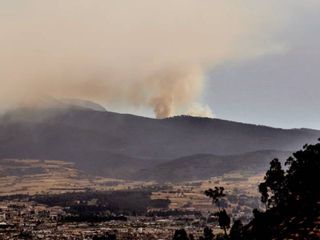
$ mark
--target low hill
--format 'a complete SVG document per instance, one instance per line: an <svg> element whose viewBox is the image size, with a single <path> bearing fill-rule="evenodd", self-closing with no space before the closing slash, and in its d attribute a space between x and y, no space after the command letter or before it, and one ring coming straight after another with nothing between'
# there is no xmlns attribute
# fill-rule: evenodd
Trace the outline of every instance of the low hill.
<svg viewBox="0 0 320 240"><path fill-rule="evenodd" d="M274 158L278 158L284 160L291 153L282 151L263 150L244 154L220 156L218 155L202 154L194 155L180 158L156 165L156 166L150 169L144 169L137 172L135 176L138 179L154 180L160 182L165 182L167 181L174 182L196 180L202 180L221 175L234 171L241 171L254 173L263 172L268 168L270 160Z"/></svg>

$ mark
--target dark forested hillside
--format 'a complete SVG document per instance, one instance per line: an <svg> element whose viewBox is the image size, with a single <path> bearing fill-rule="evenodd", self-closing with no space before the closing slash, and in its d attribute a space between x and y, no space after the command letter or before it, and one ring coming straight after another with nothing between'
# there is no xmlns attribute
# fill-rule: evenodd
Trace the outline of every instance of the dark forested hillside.
<svg viewBox="0 0 320 240"><path fill-rule="evenodd" d="M250 152L272 149L282 151L293 151L306 142L314 142L320 135L320 131L304 129L298 129L286 130L215 119L188 117L183 116L160 120L96 110L89 108L90 104L82 105L78 107L58 108L32 110L28 109L21 109L2 115L0 119L0 158L16 158L51 159L75 162L78 167L92 173L116 177L126 177L139 170L151 168L159 164L183 157L200 154L219 155L235 155ZM205 159L191 157L193 165ZM243 161L238 156L234 161ZM226 161L232 161L229 156Z"/></svg>

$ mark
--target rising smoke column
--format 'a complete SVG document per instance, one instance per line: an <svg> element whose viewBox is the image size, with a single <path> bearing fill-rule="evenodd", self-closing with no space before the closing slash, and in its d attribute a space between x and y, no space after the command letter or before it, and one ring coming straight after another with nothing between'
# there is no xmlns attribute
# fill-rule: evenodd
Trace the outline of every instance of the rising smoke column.
<svg viewBox="0 0 320 240"><path fill-rule="evenodd" d="M31 0L27 1L0 2L0 85L0 100L2 107L21 104L38 96L51 96L59 98L83 98L111 106L131 106L141 108L153 108L156 117L163 118L179 114L203 115L212 116L211 110L198 104L204 88L204 75L206 71L226 61L250 57L273 48L272 42L261 51L261 43L265 42L263 37L274 31L276 18L261 22L272 8L249 1L245 7L242 1L206 0L201 1L191 0L164 0L160 1L140 0L135 1L97 0L88 1L84 0ZM262 28L264 32L263 36L259 34Z"/></svg>
<svg viewBox="0 0 320 240"><path fill-rule="evenodd" d="M190 67L186 69L181 69L177 68L170 70L163 71L146 81L153 85L152 89L156 90L151 95L148 101L153 108L155 114L157 118L165 118L171 116L176 112L175 108L180 107L185 107L193 103L201 93L203 88L203 81L202 72L198 69L194 69Z"/></svg>

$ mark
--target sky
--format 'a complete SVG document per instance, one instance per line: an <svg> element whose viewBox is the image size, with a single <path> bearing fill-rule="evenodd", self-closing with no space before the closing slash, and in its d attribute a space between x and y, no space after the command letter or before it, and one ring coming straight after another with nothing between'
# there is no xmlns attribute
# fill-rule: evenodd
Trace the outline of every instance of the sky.
<svg viewBox="0 0 320 240"><path fill-rule="evenodd" d="M95 0L56 0L0 1L0 110L6 110L20 105L37 106L39 99L47 96L59 98L78 98L96 101L112 111L125 112L151 117L163 118L183 114L217 118L287 128L298 128L303 127L320 129L320 108L319 103L320 75L319 71L320 55L320 2L316 0L272 0L268 1L256 0L235 0L231 1L213 0L139 0L135 1Z"/></svg>
<svg viewBox="0 0 320 240"><path fill-rule="evenodd" d="M267 55L248 61L232 62L226 63L212 70L207 76L208 80L204 99L214 110L215 115L220 118L230 119L240 121L287 128L295 128L303 127L320 129L320 67L320 17L319 13L320 9L319 5L315 5L302 1L303 2L300 6L291 16L286 27L276 34L276 38L285 45L285 50L281 52Z"/></svg>

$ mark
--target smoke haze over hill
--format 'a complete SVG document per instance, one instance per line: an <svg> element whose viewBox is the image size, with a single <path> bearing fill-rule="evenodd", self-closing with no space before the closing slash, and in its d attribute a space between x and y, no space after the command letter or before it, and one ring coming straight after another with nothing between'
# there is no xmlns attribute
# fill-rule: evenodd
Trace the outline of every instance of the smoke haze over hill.
<svg viewBox="0 0 320 240"><path fill-rule="evenodd" d="M0 75L2 108L14 105L32 104L38 96L51 96L61 98L82 98L97 101L107 106L126 106L146 108L152 108L157 118L162 118L178 114L190 113L196 115L212 116L211 110L206 106L201 106L201 96L203 91L205 71L225 61L256 56L279 48L268 36L268 44L262 44L267 39L257 31L264 29L265 34L275 32L282 22L276 18L264 21L273 6L258 6L252 1L247 8L243 8L240 1L229 2L217 0L213 1L174 0L170 1L87 1L81 0L59 1L45 1L31 0L26 2L11 1L1 4L0 17L1 36L0 41Z"/></svg>

